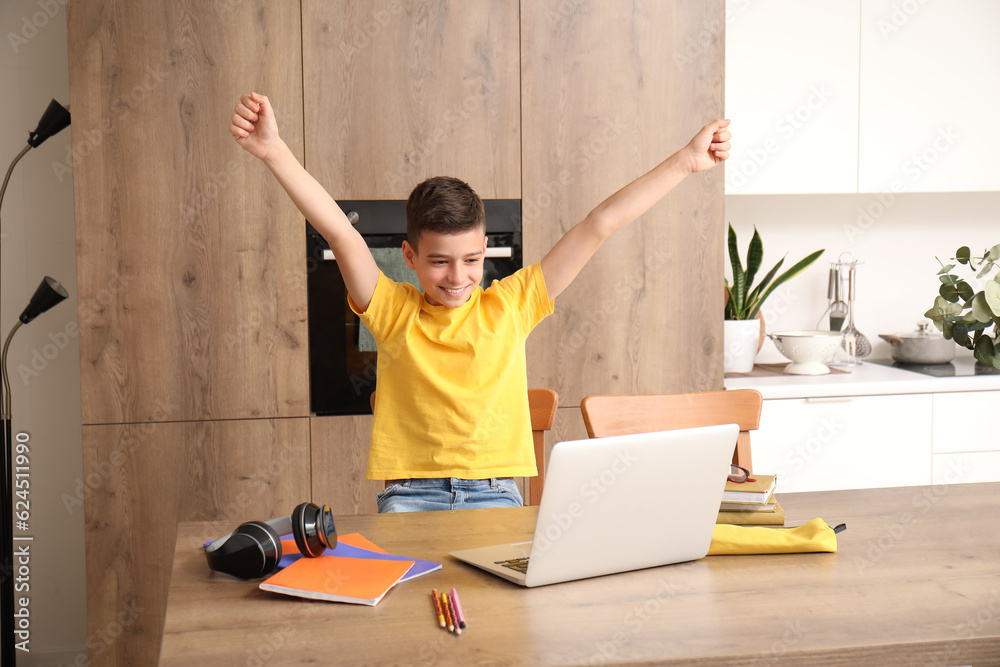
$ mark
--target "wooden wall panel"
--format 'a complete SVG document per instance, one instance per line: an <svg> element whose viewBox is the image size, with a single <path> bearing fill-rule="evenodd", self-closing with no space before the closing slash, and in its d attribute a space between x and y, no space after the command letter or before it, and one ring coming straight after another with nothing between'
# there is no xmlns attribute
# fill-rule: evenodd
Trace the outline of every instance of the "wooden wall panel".
<svg viewBox="0 0 1000 667"><path fill-rule="evenodd" d="M430 176L449 175L465 179L483 198L520 198L520 149L518 1L514 0L465 1L453 0L303 0L304 96L307 167L337 199L406 199L415 184Z"/></svg>
<svg viewBox="0 0 1000 667"><path fill-rule="evenodd" d="M596 3L543 0L522 3L522 144L525 262L537 261L567 231L604 198L684 146L699 128L723 113L724 32L722 0L694 3L618 0ZM724 240L723 170L719 169L690 177L641 219L606 242L570 288L557 299L555 314L541 324L529 340L529 385L550 387L560 393L560 407L577 406L586 394L664 393L722 388L721 350Z"/></svg>
<svg viewBox="0 0 1000 667"><path fill-rule="evenodd" d="M310 421L312 447L311 454L311 464L313 472L313 494L316 502L329 504L335 515L377 513L376 495L384 488L384 480L366 480L366 472L373 417L369 414L360 416L314 417Z"/></svg>
<svg viewBox="0 0 1000 667"><path fill-rule="evenodd" d="M310 500L309 438L308 419L287 419L189 423L165 423L84 427L84 487L87 540L87 599L90 665L155 665L160 647L178 521L227 520L235 527L247 520L263 520L290 513L296 504ZM205 542L222 535L204 535Z"/></svg>
<svg viewBox="0 0 1000 667"><path fill-rule="evenodd" d="M302 156L300 18L298 3L242 2L127 2L119 0L82 0L68 4L74 183L77 235L84 424L308 415L308 381L304 234L302 219L263 165L240 149L227 131L238 94L254 89L271 95L285 140Z"/></svg>

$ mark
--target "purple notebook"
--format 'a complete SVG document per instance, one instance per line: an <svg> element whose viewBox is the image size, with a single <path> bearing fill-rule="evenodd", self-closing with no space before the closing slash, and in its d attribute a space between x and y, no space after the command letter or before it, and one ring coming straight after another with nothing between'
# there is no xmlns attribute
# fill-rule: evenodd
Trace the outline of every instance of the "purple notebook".
<svg viewBox="0 0 1000 667"><path fill-rule="evenodd" d="M339 541L336 548L324 550L324 555L329 555L345 557L382 560L407 561L414 561L414 565L410 569L399 581L405 581L442 569L441 563L399 555L378 552L350 545ZM291 536L282 536L283 552L289 551L278 562L278 569L282 569L303 556L290 548L285 549L284 545L289 541L293 547L295 542Z"/></svg>

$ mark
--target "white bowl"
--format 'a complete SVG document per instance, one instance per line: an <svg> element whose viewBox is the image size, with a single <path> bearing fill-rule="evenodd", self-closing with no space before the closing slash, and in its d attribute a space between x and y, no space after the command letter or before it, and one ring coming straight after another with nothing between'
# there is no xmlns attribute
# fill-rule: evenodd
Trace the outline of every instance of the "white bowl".
<svg viewBox="0 0 1000 667"><path fill-rule="evenodd" d="M784 372L790 374L813 375L826 374L831 371L824 361L830 358L840 344L844 333L835 331L785 331L766 334L774 341L779 352L793 362L786 367Z"/></svg>

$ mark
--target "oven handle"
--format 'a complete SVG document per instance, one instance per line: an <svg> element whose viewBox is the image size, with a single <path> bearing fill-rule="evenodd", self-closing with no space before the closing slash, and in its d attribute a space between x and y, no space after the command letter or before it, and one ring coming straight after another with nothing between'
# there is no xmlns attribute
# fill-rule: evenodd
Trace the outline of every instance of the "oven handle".
<svg viewBox="0 0 1000 667"><path fill-rule="evenodd" d="M508 258L512 257L512 247L486 247L485 258ZM337 261L334 252L330 249L322 249L322 261Z"/></svg>

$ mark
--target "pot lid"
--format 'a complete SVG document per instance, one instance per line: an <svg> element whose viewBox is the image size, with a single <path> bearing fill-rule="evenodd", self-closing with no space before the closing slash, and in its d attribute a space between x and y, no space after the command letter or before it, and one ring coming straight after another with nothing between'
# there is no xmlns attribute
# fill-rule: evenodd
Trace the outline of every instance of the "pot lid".
<svg viewBox="0 0 1000 667"><path fill-rule="evenodd" d="M940 339L944 340L943 335L940 331L930 328L931 323L927 321L917 322L917 330L913 331L897 333L893 335L902 339Z"/></svg>

